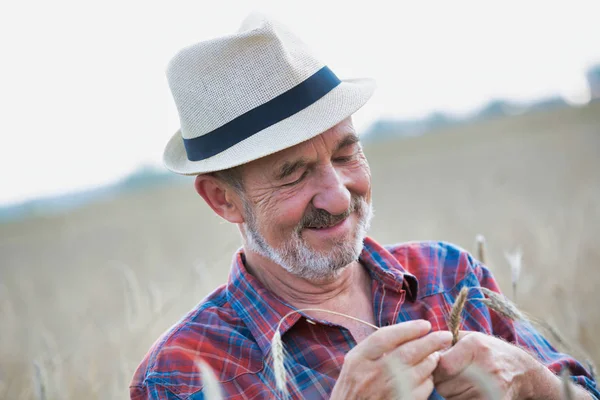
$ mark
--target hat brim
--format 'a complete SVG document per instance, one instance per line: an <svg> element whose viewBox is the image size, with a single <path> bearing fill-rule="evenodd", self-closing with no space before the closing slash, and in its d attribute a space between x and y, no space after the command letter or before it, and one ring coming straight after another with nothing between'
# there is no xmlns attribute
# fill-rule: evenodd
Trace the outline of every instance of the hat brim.
<svg viewBox="0 0 600 400"><path fill-rule="evenodd" d="M176 132L167 144L163 156L163 161L166 167L173 172L184 175L197 175L227 169L250 162L298 144L317 136L352 115L365 104L372 95L376 86L373 79L353 79L345 80L320 99L306 108L291 116L253 135L220 153L204 160L196 161L188 160L180 131Z"/></svg>

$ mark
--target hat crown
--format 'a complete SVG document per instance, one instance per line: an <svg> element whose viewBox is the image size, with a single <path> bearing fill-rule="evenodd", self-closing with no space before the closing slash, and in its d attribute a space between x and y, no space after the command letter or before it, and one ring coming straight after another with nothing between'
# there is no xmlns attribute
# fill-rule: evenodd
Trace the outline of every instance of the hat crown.
<svg viewBox="0 0 600 400"><path fill-rule="evenodd" d="M325 65L313 56L305 44L283 26L260 15L254 14L245 19L237 33L207 41L201 42L183 49L173 57L167 69L167 78L179 113L182 138L189 139L199 137L220 127L241 115L271 100L301 83Z"/></svg>

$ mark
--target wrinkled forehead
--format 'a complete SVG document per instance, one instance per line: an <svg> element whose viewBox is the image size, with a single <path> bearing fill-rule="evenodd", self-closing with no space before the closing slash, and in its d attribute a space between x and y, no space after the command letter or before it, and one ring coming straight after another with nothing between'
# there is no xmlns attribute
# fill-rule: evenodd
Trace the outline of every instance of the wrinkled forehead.
<svg viewBox="0 0 600 400"><path fill-rule="evenodd" d="M260 170L264 172L276 170L285 164L293 163L300 158L316 158L320 156L329 155L333 153L345 144L352 144L358 142L358 136L353 126L351 118L347 118L333 127L322 133L306 141L249 163L244 168L249 171Z"/></svg>

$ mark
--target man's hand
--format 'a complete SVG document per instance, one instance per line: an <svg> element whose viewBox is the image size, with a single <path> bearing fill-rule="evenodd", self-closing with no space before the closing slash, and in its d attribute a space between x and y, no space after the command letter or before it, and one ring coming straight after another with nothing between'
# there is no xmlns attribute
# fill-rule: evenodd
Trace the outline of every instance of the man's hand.
<svg viewBox="0 0 600 400"><path fill-rule="evenodd" d="M484 398L472 380L462 375L466 368L472 365L482 370L491 376L503 399L561 399L561 382L553 373L531 355L522 349L495 337L477 332L461 332L460 339L453 347L442 354L437 367L433 374L435 387L438 393L448 400L477 399ZM577 399L589 399L588 394L582 389L576 388Z"/></svg>
<svg viewBox="0 0 600 400"><path fill-rule="evenodd" d="M429 333L432 325L426 320L416 320L382 328L360 343L347 354L339 377L331 395L331 400L342 399L386 399L395 398L397 394L394 385L394 372L390 370L386 361L387 357L395 357L406 367L403 371L409 382L412 392L411 399L427 399L433 390L433 383L432 372L436 367L440 356L438 351L449 346L452 339L450 332L442 331Z"/></svg>

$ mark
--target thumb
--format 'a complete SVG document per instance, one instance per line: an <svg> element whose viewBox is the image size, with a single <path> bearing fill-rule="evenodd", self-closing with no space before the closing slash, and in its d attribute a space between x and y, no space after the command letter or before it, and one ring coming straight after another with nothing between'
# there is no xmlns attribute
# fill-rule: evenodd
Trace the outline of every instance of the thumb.
<svg viewBox="0 0 600 400"><path fill-rule="evenodd" d="M434 371L433 376L436 384L443 382L462 373L474 360L476 355L476 349L472 341L463 339L473 332L461 331L459 335L459 339L454 346L442 352L437 367Z"/></svg>
<svg viewBox="0 0 600 400"><path fill-rule="evenodd" d="M364 341L354 348L355 355L367 359L375 360L380 358L386 353L390 352L402 344L423 336L431 330L431 322L424 320L413 320L382 328L365 339Z"/></svg>

